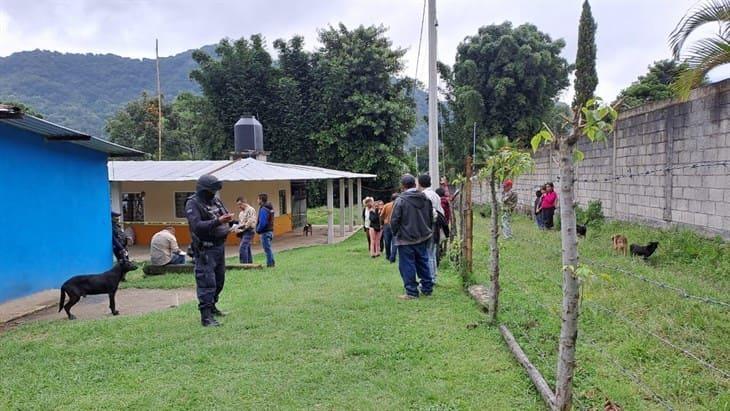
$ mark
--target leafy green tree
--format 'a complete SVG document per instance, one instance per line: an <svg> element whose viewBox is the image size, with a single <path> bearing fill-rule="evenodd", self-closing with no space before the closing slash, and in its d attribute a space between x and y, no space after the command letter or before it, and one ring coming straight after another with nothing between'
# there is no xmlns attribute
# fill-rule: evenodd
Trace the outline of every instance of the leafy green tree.
<svg viewBox="0 0 730 411"><path fill-rule="evenodd" d="M673 87L679 96L683 98L688 98L692 88L701 85L708 72L719 66L730 63L730 0L707 0L688 12L677 25L670 35L669 41L675 59L683 60L690 68L682 72ZM686 54L682 55L685 44L691 35L699 28L707 24L717 24L719 27L716 35L698 40L691 46Z"/></svg>
<svg viewBox="0 0 730 411"><path fill-rule="evenodd" d="M411 81L395 78L403 66L404 50L393 48L391 41L385 35L386 28L372 26L368 27L360 26L352 30L341 24L320 32L319 39L323 46L314 54L315 76L318 86L313 91L313 100L319 109L316 117L320 130L311 136L319 158L330 166L342 165L359 172L373 172L379 174L378 185L391 186L395 184L399 175L407 170L409 162L405 160L404 144L415 123L414 103L410 97Z"/></svg>
<svg viewBox="0 0 730 411"><path fill-rule="evenodd" d="M491 321L495 322L497 318L500 288L499 279L500 272L499 261L499 245L498 241L499 233L499 207L496 190L500 183L507 179L512 179L533 169L534 161L529 153L516 149L506 136L497 136L487 140L480 150L482 168L479 173L479 178L488 182L490 189L491 211L491 239L490 243L491 257L490 285L488 297L488 308Z"/></svg>
<svg viewBox="0 0 730 411"><path fill-rule="evenodd" d="M578 53L575 65L576 69L575 90L574 98L572 107L574 111L579 111L585 104L588 100L592 99L598 82L598 80L595 63L596 59L596 52L595 35L597 28L597 24L593 18L589 1L585 0L583 4L579 27L578 48Z"/></svg>
<svg viewBox="0 0 730 411"><path fill-rule="evenodd" d="M23 114L27 114L38 118L43 119L43 115L32 107L26 104L18 102L12 101L0 101L0 105L6 105L16 107L20 109Z"/></svg>
<svg viewBox="0 0 730 411"><path fill-rule="evenodd" d="M220 123L210 102L204 97L187 92L183 92L172 102L172 116L176 121L177 129L168 131L180 147L179 160L198 160L215 158L216 154L225 150L225 140L231 138L232 132L226 133L225 128Z"/></svg>
<svg viewBox="0 0 730 411"><path fill-rule="evenodd" d="M649 67L647 74L641 76L628 87L622 90L616 98L616 103L620 102L620 109L630 109L650 102L663 100L675 97L677 96L671 85L678 80L681 73L689 67L684 63L680 64L673 60L662 60L656 62Z"/></svg>
<svg viewBox="0 0 730 411"><path fill-rule="evenodd" d="M525 140L540 129L545 112L552 108L554 99L562 89L568 86L569 63L559 55L566 44L561 40L554 40L531 24L525 24L514 28L509 21L501 24L481 27L476 35L467 37L457 48L456 61L452 69L440 63L439 69L446 84L444 91L448 105L451 110L444 124L448 161L447 168L463 169L463 161L467 154L471 153L473 126L477 122L477 139L481 140L496 135L506 135L515 140Z"/></svg>

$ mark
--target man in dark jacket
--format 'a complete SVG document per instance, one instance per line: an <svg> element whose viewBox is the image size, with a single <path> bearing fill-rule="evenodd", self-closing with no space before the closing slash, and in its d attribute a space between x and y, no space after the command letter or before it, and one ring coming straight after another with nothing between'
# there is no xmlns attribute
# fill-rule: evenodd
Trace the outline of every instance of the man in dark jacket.
<svg viewBox="0 0 730 411"><path fill-rule="evenodd" d="M220 325L214 317L225 315L215 307L225 282L225 241L230 230L229 223L233 220L233 216L214 194L222 189L222 184L214 175L203 175L198 179L196 187L196 194L190 197L186 204L186 214L191 234L193 238L193 248L195 256L195 274L202 326L216 326Z"/></svg>
<svg viewBox="0 0 730 411"><path fill-rule="evenodd" d="M273 205L268 200L268 196L265 192L258 195L258 203L260 207L258 217L258 221L256 229L256 233L260 236L262 246L266 255L267 267L275 267L275 262L271 244L273 239L274 221L274 212Z"/></svg>
<svg viewBox="0 0 730 411"><path fill-rule="evenodd" d="M415 178L408 174L401 177L402 192L396 200L390 220L390 224L399 255L399 269L406 293L398 297L407 301L419 297L418 279L420 279L420 293L426 296L431 295L433 288L433 281L428 263L428 243L432 236L433 207L430 200L421 192L417 191Z"/></svg>

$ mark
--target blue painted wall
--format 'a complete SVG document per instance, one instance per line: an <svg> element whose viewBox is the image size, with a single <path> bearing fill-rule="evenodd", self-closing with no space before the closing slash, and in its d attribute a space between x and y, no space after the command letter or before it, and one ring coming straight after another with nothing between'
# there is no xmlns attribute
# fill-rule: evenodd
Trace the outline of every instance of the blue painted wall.
<svg viewBox="0 0 730 411"><path fill-rule="evenodd" d="M40 135L0 123L0 302L50 288L58 288L69 277L77 274L101 272L112 266L110 205L110 198L107 168L107 154L66 142L47 142Z"/></svg>

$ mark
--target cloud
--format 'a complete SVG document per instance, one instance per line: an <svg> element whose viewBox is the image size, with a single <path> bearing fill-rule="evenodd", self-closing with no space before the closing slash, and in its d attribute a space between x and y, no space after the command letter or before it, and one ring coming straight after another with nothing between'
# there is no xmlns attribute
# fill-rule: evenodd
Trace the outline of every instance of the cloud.
<svg viewBox="0 0 730 411"><path fill-rule="evenodd" d="M72 52L113 53L134 58L153 57L155 37L160 39L160 54L164 56L216 42L225 37L238 38L261 32L271 45L274 39L303 35L310 50L316 47L317 30L341 22L349 26L381 24L389 28L389 35L395 46L406 49L404 75L414 76L423 0L308 0L237 1L233 0L104 0L35 0L20 2L3 2L0 6L0 56L35 48ZM677 22L697 0L592 0L591 4L598 26L597 42L598 54L599 94L609 100L644 72L653 61L670 57L667 36ZM562 38L567 42L563 55L569 62L574 60L582 0L438 0L438 59L449 64L453 63L457 45L481 26L511 20L515 25L530 22L555 39ZM419 68L419 80L427 81L427 30L425 28ZM713 74L713 79L728 77L728 73L721 70ZM569 89L562 96L567 101L573 95Z"/></svg>

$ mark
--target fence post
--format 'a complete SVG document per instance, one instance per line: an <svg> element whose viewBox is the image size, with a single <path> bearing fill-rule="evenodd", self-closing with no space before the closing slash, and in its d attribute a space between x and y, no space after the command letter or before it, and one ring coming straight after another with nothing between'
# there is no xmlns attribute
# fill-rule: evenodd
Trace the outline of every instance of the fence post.
<svg viewBox="0 0 730 411"><path fill-rule="evenodd" d="M472 198L472 157L468 156L466 159L466 169L465 171L466 179L464 191L464 200L465 204L464 209L464 216L465 220L464 229L464 241L463 246L465 263L464 268L466 273L471 273L473 262L472 256L473 246L473 221Z"/></svg>

